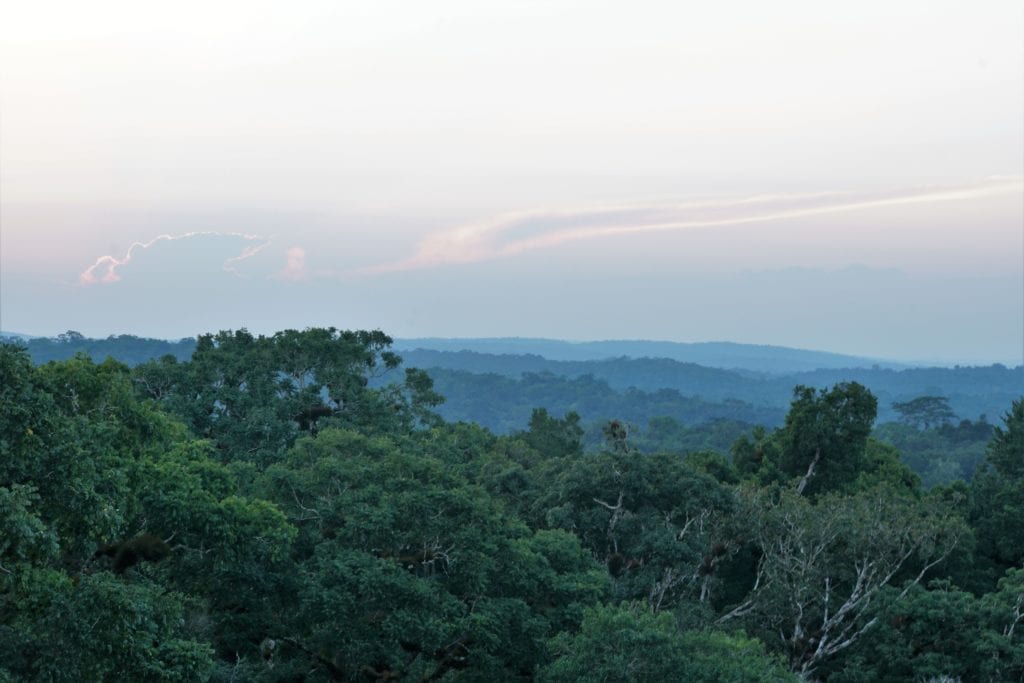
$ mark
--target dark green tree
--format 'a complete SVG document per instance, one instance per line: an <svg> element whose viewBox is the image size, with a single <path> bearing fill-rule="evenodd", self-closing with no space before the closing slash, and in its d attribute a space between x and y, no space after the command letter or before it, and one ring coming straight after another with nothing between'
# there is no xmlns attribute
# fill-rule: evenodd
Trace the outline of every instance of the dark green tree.
<svg viewBox="0 0 1024 683"><path fill-rule="evenodd" d="M295 556L302 582L297 609L281 618L264 636L284 644L278 656L295 661L316 652L315 667L328 676L347 680L375 672L421 679L440 678L457 669L476 679L501 680L529 676L542 659L545 641L561 628L575 628L584 605L596 603L607 591L608 577L572 534L559 531L533 531L505 511L499 501L460 475L440 429L419 435L369 437L352 430L327 429L298 441L285 460L266 469L259 488L279 504L299 530Z"/></svg>
<svg viewBox="0 0 1024 683"><path fill-rule="evenodd" d="M926 429L947 423L955 419L956 415L950 407L947 398L942 396L922 396L906 402L894 402L891 407L899 413L903 422Z"/></svg>
<svg viewBox="0 0 1024 683"><path fill-rule="evenodd" d="M834 667L826 667L827 679L839 683L920 681L940 679L970 681L1019 681L1024 675L1024 638L1016 626L1021 622L1024 572L1018 571L1009 574L1000 584L1000 590L979 598L968 592L959 590L948 581L936 579L927 586L915 585L899 600L899 591L892 587L884 589L879 596L876 627Z"/></svg>
<svg viewBox="0 0 1024 683"><path fill-rule="evenodd" d="M733 548L718 534L720 524L733 501L726 487L710 476L690 466L681 456L667 454L644 455L617 451L607 451L566 462L535 505L544 511L544 519L549 526L573 531L591 553L605 563L618 597L626 600L647 600L654 611L667 609L685 600L710 602L717 584L716 566Z"/></svg>
<svg viewBox="0 0 1024 683"><path fill-rule="evenodd" d="M1018 568L1024 565L1024 508L1024 398L1015 402L1004 418L1004 427L997 428L988 448L985 465L972 481L970 491L970 521L975 530L977 559L976 586L991 588L997 579L1009 568Z"/></svg>
<svg viewBox="0 0 1024 683"><path fill-rule="evenodd" d="M876 413L877 401L866 388L859 384L853 382L838 384L826 391L800 386L795 388L793 401L783 427L777 437L780 448L779 469L790 477L796 478L798 492L808 495L829 491L842 490L853 482L864 467L864 451Z"/></svg>
<svg viewBox="0 0 1024 683"><path fill-rule="evenodd" d="M624 604L620 606L600 606L588 610L579 633L562 633L550 643L554 660L539 671L540 681L633 682L743 683L749 681L777 682L796 681L777 658L766 653L758 641L743 636L711 631L681 631L669 613L653 614L646 606Z"/></svg>
<svg viewBox="0 0 1024 683"><path fill-rule="evenodd" d="M582 453L581 439L583 435L583 430L580 425L580 416L574 412L570 412L560 419L551 416L545 408L535 408L530 418L528 431L521 434L521 438L534 449L546 457L578 456Z"/></svg>
<svg viewBox="0 0 1024 683"><path fill-rule="evenodd" d="M1002 476L1006 478L1019 481L1024 480L1024 398L1014 401L1011 408L1004 417L1004 427L996 427L987 452L987 462Z"/></svg>

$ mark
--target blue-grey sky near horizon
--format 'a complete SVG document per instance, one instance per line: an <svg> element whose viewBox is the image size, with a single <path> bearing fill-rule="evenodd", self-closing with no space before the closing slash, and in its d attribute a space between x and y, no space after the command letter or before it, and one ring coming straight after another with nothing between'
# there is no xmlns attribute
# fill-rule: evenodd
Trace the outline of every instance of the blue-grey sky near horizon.
<svg viewBox="0 0 1024 683"><path fill-rule="evenodd" d="M0 329L46 336L71 328L92 336L126 333L173 338L242 325L259 332L314 325L382 329L395 336L529 336L574 339L722 340L812 348L881 358L951 362L1024 363L1024 5L1007 1L632 3L572 2L183 2L166 5L104 1L12 3L0 10Z"/></svg>

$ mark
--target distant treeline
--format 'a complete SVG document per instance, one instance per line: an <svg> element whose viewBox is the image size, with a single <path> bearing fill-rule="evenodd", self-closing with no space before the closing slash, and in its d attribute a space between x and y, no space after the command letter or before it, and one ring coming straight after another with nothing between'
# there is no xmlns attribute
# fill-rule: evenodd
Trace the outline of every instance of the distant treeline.
<svg viewBox="0 0 1024 683"><path fill-rule="evenodd" d="M549 373L527 373L518 379L494 373L483 374L432 367L427 369L436 389L447 400L436 410L448 421L475 422L497 433L506 434L521 429L528 421L534 407L543 407L558 416L571 411L580 414L586 423L599 422L614 418L638 425L645 425L650 417L669 416L684 424L693 425L715 420L727 420L778 427L785 414L785 406L760 406L734 399L714 401L697 396L685 396L677 389L667 388L644 390L632 388L616 389L604 379L589 375L566 377Z"/></svg>
<svg viewBox="0 0 1024 683"><path fill-rule="evenodd" d="M869 388L879 401L879 419L884 422L898 418L891 404L928 394L945 396L956 415L961 418L976 419L983 415L994 419L1017 397L1024 382L1024 366L1009 368L999 364L977 367L887 369L875 367L856 367L844 369L824 369L779 375L708 367L661 358L619 358L597 361L553 361L534 355L493 355L468 351L452 352L417 349L400 351L406 366L426 368L442 385L445 381L437 369L496 374L512 378L542 373L569 378L589 376L606 382L611 389L622 390L633 388L645 391L674 389L684 396L694 396L710 402L738 401L766 408L774 408L776 416L788 406L794 385L823 387L846 381L855 381Z"/></svg>
<svg viewBox="0 0 1024 683"><path fill-rule="evenodd" d="M447 392L446 419L471 419L502 433L521 426L529 411L508 404L529 403L540 393L549 393L554 403L535 402L556 412L563 406L575 406L573 395L581 388L570 381L560 383L546 375L573 380L587 376L608 386L587 386L601 395L633 389L649 393L671 388L679 396L644 397L645 405L674 404L671 411L658 414L679 416L684 421L725 418L774 424L788 407L794 385L822 387L853 380L869 388L879 400L879 420L883 422L898 419L891 404L924 395L945 395L958 419L994 418L1002 414L1024 386L1024 365L1011 368L1001 365L944 368L940 367L895 369L880 367L829 368L775 375L748 369L723 369L663 358L614 358L602 360L553 360L534 354L514 355L416 349L400 350L405 367L425 368ZM54 338L33 338L23 342L35 364L68 359L81 352L100 362L109 356L131 366L170 354L183 361L191 357L197 343L192 338L170 341L123 335L91 340L71 330ZM488 402L502 403L501 411L514 410L516 418L482 414L478 392L497 381L486 377L469 378L466 374L493 375L519 380L526 375L540 375L521 384L502 383L499 395L488 395ZM622 398L593 399L590 407L598 409L594 418L617 412L601 407ZM810 359L828 355L816 352L763 347ZM700 398L684 407L677 399L685 397ZM730 405L707 408L709 403ZM471 393L462 397L462 388Z"/></svg>
<svg viewBox="0 0 1024 683"><path fill-rule="evenodd" d="M634 447L645 452L689 452L707 450L728 453L733 442L756 426L781 427L787 408L726 398L714 401L705 396L686 396L676 389L615 388L605 379L588 374L576 377L559 376L549 372L527 373L515 378L494 373L477 373L433 367L427 370L437 391L447 400L435 409L446 421L476 423L500 434L513 434L528 423L533 408L541 407L558 416L572 412L580 415L585 431L583 442L588 449L596 449L606 440L601 427L614 418L623 424ZM969 481L982 460L994 427L985 416L973 421L954 414L932 425L916 425L893 409L889 399L880 402L875 437L898 448L904 460L928 487L961 479ZM966 368L944 371L948 374L985 376L992 368ZM693 365L694 374L721 374L726 382L737 374ZM623 359L593 365L636 367L649 362ZM942 392L941 388L922 384L921 395ZM786 389L774 387L791 398L798 379ZM721 397L710 381L701 391ZM375 387L387 384L389 375L374 381ZM1005 413L1006 407L989 411L992 416ZM984 392L983 382L973 389ZM994 400L984 394L979 401ZM1003 368L1002 373L1016 372Z"/></svg>
<svg viewBox="0 0 1024 683"><path fill-rule="evenodd" d="M13 340L25 346L33 362L37 364L74 358L76 354L84 353L99 363L109 357L131 366L133 366L171 354L179 360L186 360L191 357L196 347L196 340L192 338L184 338L178 341L144 338L132 335L112 335L104 339L92 339L74 331L69 331L52 338L39 337Z"/></svg>
<svg viewBox="0 0 1024 683"><path fill-rule="evenodd" d="M738 368L780 374L826 368L868 367L873 365L898 369L910 366L906 364L821 351L766 345L725 342L709 342L689 343L643 340L614 340L575 342L559 340L531 338L422 338L418 339L396 339L394 349L401 353L418 349L455 352L464 350L491 355L533 355L552 360L571 361L598 361L621 357L640 358L662 358L709 367L732 369Z"/></svg>
<svg viewBox="0 0 1024 683"><path fill-rule="evenodd" d="M612 358L601 360L552 360L536 355L407 349L400 352L404 367L425 369L445 402L435 410L447 421L476 423L500 435L523 430L535 408L543 408L558 416L574 411L580 416L586 448L596 448L605 440L600 427L613 419L623 422L635 447L647 452L713 450L725 453L736 439L756 426L780 427L796 385L826 387L853 380L865 386L878 398L876 437L897 447L906 462L928 486L971 478L991 437L992 422L1005 412L1024 385L1024 366L904 368L857 367L776 374L747 369L729 370L664 358ZM123 335L93 340L71 330L54 338L21 339L35 364L69 359L82 352L98 362L110 357L133 367L168 355L184 362L192 357L197 342L189 337L176 342ZM952 414L934 425L908 425L892 405L923 396L942 396ZM551 349L552 353L592 353L621 348L673 352L673 345L638 342L605 342L579 346L533 339L531 348ZM829 354L771 347L719 344L742 362L741 354L766 349L789 362L821 360ZM379 388L402 378L397 368L369 381ZM523 344L532 340L494 340L495 350ZM674 345L686 348L705 345Z"/></svg>

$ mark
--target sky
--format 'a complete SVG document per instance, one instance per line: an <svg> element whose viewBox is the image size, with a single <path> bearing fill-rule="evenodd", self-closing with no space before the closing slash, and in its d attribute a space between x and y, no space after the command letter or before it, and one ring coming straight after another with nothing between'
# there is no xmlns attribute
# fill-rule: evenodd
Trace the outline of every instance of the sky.
<svg viewBox="0 0 1024 683"><path fill-rule="evenodd" d="M124 333L172 338L243 326L260 333L317 325L381 329L396 337L522 336L573 339L720 340L810 348L888 359L955 363L1024 363L1024 6L1015 1L780 2L390 2L48 2L0 4L0 330L49 336L72 329L93 337Z"/></svg>

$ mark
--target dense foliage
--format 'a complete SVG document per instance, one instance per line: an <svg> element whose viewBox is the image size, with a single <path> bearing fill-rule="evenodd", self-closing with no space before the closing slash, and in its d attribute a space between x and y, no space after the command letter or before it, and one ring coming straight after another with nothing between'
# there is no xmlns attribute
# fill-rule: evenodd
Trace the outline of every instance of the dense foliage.
<svg viewBox="0 0 1024 683"><path fill-rule="evenodd" d="M449 350L457 340L411 340L402 342L405 366L423 368L446 401L434 409L447 422L473 422L501 435L520 430L536 406L555 414L577 413L581 418L586 449L595 450L603 443L603 425L613 418L626 423L634 446L648 453L660 450L679 452L710 449L726 452L734 441L755 426L781 426L795 385L823 388L852 380L868 388L878 400L876 438L895 446L926 487L970 479L981 462L993 428L986 415L997 416L1017 397L1024 382L1024 368L989 367L919 368L871 365L866 359L803 350L724 343L682 344L663 342L599 342L576 344L546 340L461 340L489 353ZM92 340L70 330L54 338L33 338L24 342L34 363L70 359L83 352L99 362L109 357L133 366L171 355L179 361L189 360L198 342L191 338L173 342L122 335ZM370 376L368 385L379 388L403 375L399 372ZM557 361L535 354L552 352ZM684 359L709 363L710 368Z"/></svg>
<svg viewBox="0 0 1024 683"><path fill-rule="evenodd" d="M928 488L900 459L896 429L885 443L873 428L879 401L863 385L845 381L820 389L798 386L779 426L771 430L722 419L702 433L665 418L631 431L628 414L613 415L596 431L572 413L532 410L508 435L440 418L441 396L425 372L403 367L384 333L311 329L262 337L239 331L200 336L188 360L169 355L131 367L112 359L96 363L85 355L35 366L22 346L0 347L0 680L107 681L591 680L596 681L898 681L954 676L966 681L1024 681L1024 398L1016 400L998 427L988 427L985 457L972 481ZM896 425L919 433L981 439L980 423Z"/></svg>
<svg viewBox="0 0 1024 683"><path fill-rule="evenodd" d="M866 359L805 350L725 343L679 344L664 342L607 342L573 343L538 340L495 340L406 340L401 354L407 365L427 370L449 400L439 410L448 421L469 420L504 434L519 428L532 407L541 406L557 413L575 409L589 423L610 415L626 420L620 409L643 415L640 424L650 417L671 416L690 426L708 419L729 418L775 426L783 418L794 385L822 388L851 380L867 387L879 401L878 414L880 421L899 421L905 416L896 406L939 397L957 420L1000 415L1024 387L1024 366L919 367L880 365ZM195 349L195 338L173 342L122 335L92 340L71 330L54 338L34 338L24 341L35 363L69 359L82 352L101 362L108 356L132 366L169 354L186 361ZM501 390L479 410L474 402L476 394L497 388ZM665 389L679 392L674 399L645 397ZM635 401L648 401L663 412L645 412ZM472 346L488 352L458 351ZM935 427L941 422L921 423L915 426ZM502 382L487 375L497 375L512 381ZM514 412L515 420L503 416ZM633 389L628 399L621 395Z"/></svg>

